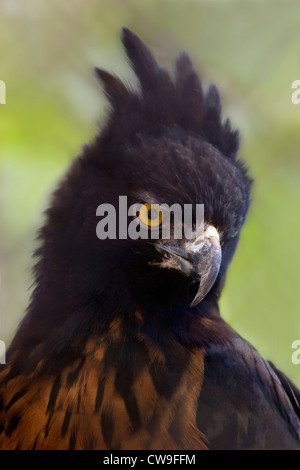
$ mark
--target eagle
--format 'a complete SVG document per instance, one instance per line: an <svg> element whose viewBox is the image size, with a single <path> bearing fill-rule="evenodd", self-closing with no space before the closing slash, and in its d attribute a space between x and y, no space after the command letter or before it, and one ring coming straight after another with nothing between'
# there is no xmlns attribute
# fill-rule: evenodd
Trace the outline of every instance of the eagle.
<svg viewBox="0 0 300 470"><path fill-rule="evenodd" d="M127 55L139 82L138 88L125 84L115 75L99 68L95 69L110 104L110 110L105 124L91 143L85 145L54 193L40 231L34 274L35 285L29 307L7 352L7 364L0 366L0 450L199 450L300 449L300 392L290 380L226 323L220 315L219 300L250 204L252 180L245 165L239 158L239 134L223 116L218 89L212 84L205 93L188 53L182 51L177 58L173 75L160 66L144 43L130 30L123 28L122 41ZM125 236L120 227L110 236L109 230L99 231L99 211L109 207L115 209L115 220L107 219L107 226L116 223L121 216L120 197L125 197L129 206L136 208L128 215L127 224L136 223L136 236ZM180 237L175 236L183 221L166 209L174 205L191 208L191 230ZM196 210L199 205L204 208L204 219L197 225ZM162 233L163 218L169 221L169 235L165 238ZM105 229L105 216L101 228Z"/></svg>

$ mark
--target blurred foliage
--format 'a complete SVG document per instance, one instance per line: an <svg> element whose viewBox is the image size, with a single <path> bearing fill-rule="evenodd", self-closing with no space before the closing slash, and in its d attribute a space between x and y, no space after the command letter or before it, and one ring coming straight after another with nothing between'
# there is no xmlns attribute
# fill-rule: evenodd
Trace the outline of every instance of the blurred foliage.
<svg viewBox="0 0 300 470"><path fill-rule="evenodd" d="M291 363L292 341L300 338L300 298L299 294L300 252L298 242L300 235L300 188L299 181L300 159L300 107L291 103L291 82L300 78L300 3L296 0L131 0L1 0L0 5L0 79L6 81L6 105L0 105L0 257L1 283L0 287L1 329L0 338L9 342L28 303L32 261L30 256L35 246L35 234L43 219L42 214L49 200L49 196L70 163L80 151L80 146L92 138L97 128L104 121L107 104L93 73L93 65L99 65L128 79L133 77L125 58L119 38L121 25L125 25L140 35L155 53L160 63L170 68L177 53L184 48L188 51L201 75L205 87L212 82L217 85L223 98L224 112L240 130L242 135L241 155L246 161L255 180L252 205L237 253L231 267L221 302L221 313L239 333L247 339L267 358L272 360L300 386L300 367Z"/></svg>

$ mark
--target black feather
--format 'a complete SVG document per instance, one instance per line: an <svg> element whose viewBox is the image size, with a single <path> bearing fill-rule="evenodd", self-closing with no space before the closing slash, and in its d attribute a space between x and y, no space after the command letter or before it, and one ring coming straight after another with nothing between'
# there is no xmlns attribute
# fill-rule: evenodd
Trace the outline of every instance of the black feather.
<svg viewBox="0 0 300 470"><path fill-rule="evenodd" d="M154 57L149 50L138 37L127 28L123 28L123 34L122 41L126 50L126 52L134 70L141 84L143 91L147 91L151 89L159 88L162 70L157 63Z"/></svg>
<svg viewBox="0 0 300 470"><path fill-rule="evenodd" d="M113 106L119 106L126 101L129 94L129 92L125 86L119 78L111 74L104 70L95 67L95 71L98 77L104 85L104 89L108 98Z"/></svg>

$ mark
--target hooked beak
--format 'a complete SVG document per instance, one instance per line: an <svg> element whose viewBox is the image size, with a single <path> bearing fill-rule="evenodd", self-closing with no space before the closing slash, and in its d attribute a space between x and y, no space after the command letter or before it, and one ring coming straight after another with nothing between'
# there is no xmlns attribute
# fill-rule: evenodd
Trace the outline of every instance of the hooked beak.
<svg viewBox="0 0 300 470"><path fill-rule="evenodd" d="M214 226L209 226L201 237L197 238L191 243L190 242L186 243L185 248L177 247L179 246L159 244L157 246L175 257L177 267L191 277L200 282L198 290L190 306L193 307L200 303L212 287L218 275L221 263L222 253L218 233Z"/></svg>

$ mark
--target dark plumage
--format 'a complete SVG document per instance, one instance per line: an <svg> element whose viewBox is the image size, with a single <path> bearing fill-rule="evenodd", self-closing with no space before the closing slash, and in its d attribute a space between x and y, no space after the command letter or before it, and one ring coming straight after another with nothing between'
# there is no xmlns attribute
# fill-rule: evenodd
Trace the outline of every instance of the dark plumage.
<svg viewBox="0 0 300 470"><path fill-rule="evenodd" d="M2 367L0 378L0 449L265 449L295 449L300 447L299 393L286 377L261 358L259 354L220 318L218 301L249 205L251 180L238 157L239 137L227 121L222 121L220 99L217 89L212 85L204 95L199 78L187 53L181 53L176 61L175 78L157 64L151 53L133 33L124 28L123 44L140 83L140 90L130 90L117 77L96 68L112 108L106 126L92 144L86 146L55 193L40 235L41 242L35 272L36 287L29 307L8 352L8 364ZM117 207L119 195L126 195L129 203L205 204L205 240L191 250L186 240L175 240L172 231L170 240L116 239L99 240L96 236L96 209L99 204L109 203Z"/></svg>

